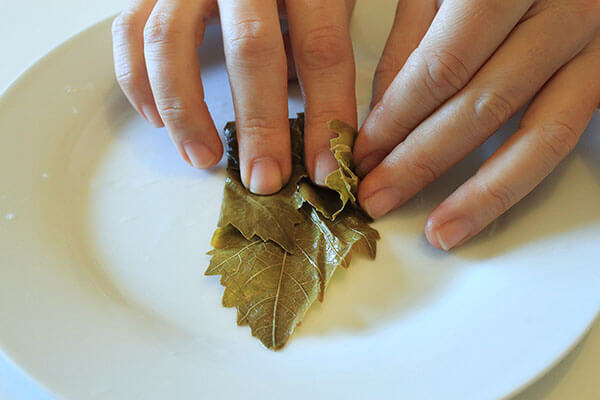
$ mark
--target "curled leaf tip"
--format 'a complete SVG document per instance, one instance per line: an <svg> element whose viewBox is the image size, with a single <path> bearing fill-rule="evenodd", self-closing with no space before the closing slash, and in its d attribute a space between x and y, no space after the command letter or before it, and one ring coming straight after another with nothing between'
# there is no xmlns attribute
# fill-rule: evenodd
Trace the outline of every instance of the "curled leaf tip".
<svg viewBox="0 0 600 400"><path fill-rule="evenodd" d="M341 208L331 216L334 218L343 210L347 203L356 204L358 185L359 181L357 175L353 172L354 166L352 151L353 146L357 133L355 129L347 124L337 120L328 121L328 128L338 135L330 141L330 147L339 168L328 175L325 182L328 188L338 193L341 201Z"/></svg>

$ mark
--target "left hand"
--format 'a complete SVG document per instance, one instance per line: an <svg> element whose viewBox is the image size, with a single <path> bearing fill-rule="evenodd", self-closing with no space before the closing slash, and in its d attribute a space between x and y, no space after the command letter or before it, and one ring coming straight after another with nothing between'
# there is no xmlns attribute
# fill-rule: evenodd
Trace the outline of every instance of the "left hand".
<svg viewBox="0 0 600 400"><path fill-rule="evenodd" d="M348 21L356 0L129 0L129 4L113 23L113 41L115 72L121 88L139 114L156 127L165 126L183 160L198 168L211 168L219 162L223 153L223 147L205 99L197 50L203 39L206 25L218 16L221 22L226 63L234 103L239 144L240 172L243 184L255 194L271 194L279 191L292 175L292 163L288 113L288 80L294 63L305 100L306 122L304 138L307 168L315 184L324 185L327 175L338 166L329 149L329 141L333 134L326 127L327 121L336 118L356 127L355 68ZM287 20L290 32L282 33L281 20Z"/></svg>
<svg viewBox="0 0 600 400"><path fill-rule="evenodd" d="M464 183L429 215L425 230L429 242L440 249L448 250L467 241L535 188L574 147L600 102L600 0L445 0L438 10L436 0L400 0L395 22L378 69L374 84L372 110L360 132L354 148L359 174L365 176L359 188L359 199L364 209L375 219L400 206L485 141L516 112L533 98L517 131L483 165L476 174Z"/></svg>

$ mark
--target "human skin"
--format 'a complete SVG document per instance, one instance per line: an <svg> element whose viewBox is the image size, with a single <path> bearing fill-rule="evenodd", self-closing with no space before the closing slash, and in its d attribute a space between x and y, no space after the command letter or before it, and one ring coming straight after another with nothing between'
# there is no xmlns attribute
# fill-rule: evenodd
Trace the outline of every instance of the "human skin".
<svg viewBox="0 0 600 400"><path fill-rule="evenodd" d="M358 196L363 209L377 219L404 203L490 137L514 113L531 100L518 130L464 183L429 215L424 231L431 244L446 251L466 242L536 187L574 147L600 102L600 0L444 0L400 0L391 32L374 79L372 109L361 129L353 151L362 178ZM315 183L322 185L328 173L338 166L328 150L331 133L326 130L326 121L337 118L356 126L355 72L348 22L353 0L132 0L128 8L116 19L113 28L115 65L118 81L134 107L154 126L166 126L182 158L197 168L211 168L221 159L223 150L204 98L196 51L208 21L218 15L223 28L224 45L239 132L242 182L256 194L276 193L289 178L291 170L287 101L288 74L297 73L305 98L306 123L305 144L307 170ZM279 18L288 20L289 35L282 35Z"/></svg>
<svg viewBox="0 0 600 400"><path fill-rule="evenodd" d="M182 158L197 168L211 168L221 159L224 150L205 102L196 50L201 43L206 24L217 14L222 26L227 69L232 89L240 149L240 165L242 182L255 194L270 194L276 192L287 182L291 174L291 157L287 99L288 62L292 57L305 99L305 143L307 168L312 179L319 184L324 184L325 178L337 165L329 150L329 140L332 136L325 124L332 119L340 119L356 127L355 68L348 23L355 0L283 0L133 0L113 23L114 56L117 79L128 98L141 115L157 127L166 126L172 139ZM287 57L279 18L286 20L289 27L289 53Z"/></svg>
<svg viewBox="0 0 600 400"><path fill-rule="evenodd" d="M361 129L354 148L359 174L364 177L359 188L359 199L364 209L376 219L400 206L490 137L509 118L530 101L519 128L481 167L475 174L457 189L429 215L424 232L432 245L447 250L466 242L536 187L575 146L600 102L600 0L445 0L439 8L435 0L405 1L399 4L395 23L379 66L374 85L372 110Z"/></svg>

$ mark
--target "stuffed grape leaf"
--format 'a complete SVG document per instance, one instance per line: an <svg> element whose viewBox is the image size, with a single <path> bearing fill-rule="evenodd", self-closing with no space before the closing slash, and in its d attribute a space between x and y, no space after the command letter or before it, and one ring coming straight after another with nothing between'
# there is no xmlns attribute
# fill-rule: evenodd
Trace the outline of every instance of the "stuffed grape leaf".
<svg viewBox="0 0 600 400"><path fill-rule="evenodd" d="M291 180L278 193L268 196L255 195L245 188L241 181L238 158L238 147L235 124L231 122L227 124L225 129L228 164L224 195L218 227L233 225L246 239L251 240L255 235L264 240L272 240L281 246L289 252L294 252L294 227L302 220L297 210L300 205L296 196L298 182L307 175L303 162L303 150L302 133L304 125L303 117L289 121L292 140L292 156L293 168Z"/></svg>
<svg viewBox="0 0 600 400"><path fill-rule="evenodd" d="M337 135L331 142L331 147L340 168L327 178L331 189L317 187L308 180L303 161L303 117L300 113L297 119L290 120L294 169L293 179L278 193L270 196L255 196L245 189L240 181L235 133L235 128L231 123L226 126L228 149L228 172L219 226L212 239L211 261L206 275L221 275L221 282L225 287L223 306L237 308L238 324L250 326L253 335L260 339L267 348L278 349L285 344L310 307L317 299L322 301L325 290L338 266L348 267L352 253L363 253L375 259L378 232L369 226L370 220L356 205L356 191L358 180L352 171L351 147L357 132L339 121L328 124Z"/></svg>

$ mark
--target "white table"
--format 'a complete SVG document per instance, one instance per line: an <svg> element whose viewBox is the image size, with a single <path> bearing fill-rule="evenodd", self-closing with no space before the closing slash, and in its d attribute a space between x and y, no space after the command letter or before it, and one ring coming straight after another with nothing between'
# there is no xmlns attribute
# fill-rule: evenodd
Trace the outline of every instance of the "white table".
<svg viewBox="0 0 600 400"><path fill-rule="evenodd" d="M76 0L3 0L0 9L0 50L3 58L0 64L0 93L4 90L22 71L59 43L88 26L119 11L127 0L82 1ZM600 321L596 321L589 334L583 342L557 366L513 400L600 400ZM38 385L22 373L0 354L0 399L22 400L41 399L52 399Z"/></svg>

